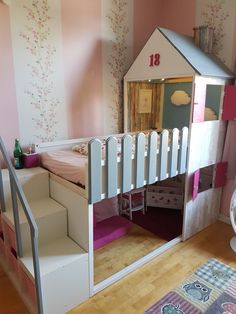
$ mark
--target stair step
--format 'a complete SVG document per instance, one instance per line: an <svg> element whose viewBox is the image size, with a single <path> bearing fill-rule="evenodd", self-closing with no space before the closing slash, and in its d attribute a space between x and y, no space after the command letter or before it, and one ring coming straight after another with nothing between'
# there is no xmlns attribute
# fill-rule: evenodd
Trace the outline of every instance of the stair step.
<svg viewBox="0 0 236 314"><path fill-rule="evenodd" d="M49 175L48 171L40 167L34 167L36 168L24 169L16 170L16 174L20 182L27 199L29 201L39 200L43 198L49 197ZM10 187L9 173L7 169L2 169L3 184L4 194L6 206L6 210L11 209L12 205Z"/></svg>
<svg viewBox="0 0 236 314"><path fill-rule="evenodd" d="M41 200L33 201L29 202L30 207L39 229L39 245L55 239L63 237L67 235L67 209L49 197ZM23 249L24 252L30 250L31 246L30 231L29 226L22 208L19 208L19 215ZM3 214L3 220L6 220L7 224L11 227L14 232L14 223L13 212L9 210Z"/></svg>
<svg viewBox="0 0 236 314"><path fill-rule="evenodd" d="M39 258L41 281L43 296L43 303L45 314L57 314L64 313L84 301L89 297L88 292L89 277L88 274L88 254L73 241L67 237L63 237L39 247ZM32 278L34 278L33 264L32 257L32 253L29 251L25 253L24 257L19 259L20 263Z"/></svg>

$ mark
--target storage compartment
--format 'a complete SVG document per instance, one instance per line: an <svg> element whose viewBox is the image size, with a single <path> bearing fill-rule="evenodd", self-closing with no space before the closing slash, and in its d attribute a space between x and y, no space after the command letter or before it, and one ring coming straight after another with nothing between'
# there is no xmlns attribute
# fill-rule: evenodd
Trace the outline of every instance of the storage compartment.
<svg viewBox="0 0 236 314"><path fill-rule="evenodd" d="M182 188L172 187L159 186L155 185L151 185L147 187L147 194L146 198L147 206L156 207L169 208L178 209L182 209L183 207L183 190Z"/></svg>
<svg viewBox="0 0 236 314"><path fill-rule="evenodd" d="M5 258L6 257L5 248L4 236L2 231L0 231L0 252L1 256Z"/></svg>
<svg viewBox="0 0 236 314"><path fill-rule="evenodd" d="M28 275L21 265L19 265L19 278L24 292L25 292L32 303L36 304L36 296L35 283L33 279Z"/></svg>
<svg viewBox="0 0 236 314"><path fill-rule="evenodd" d="M10 227L8 223L5 219L4 217L2 220L2 225L5 238L5 242L9 247L14 249L16 252L16 239L14 230Z"/></svg>
<svg viewBox="0 0 236 314"><path fill-rule="evenodd" d="M2 215L0 211L0 234L3 230L2 223Z"/></svg>
<svg viewBox="0 0 236 314"><path fill-rule="evenodd" d="M6 256L9 267L12 272L19 278L19 267L18 263L17 254L15 250L13 248L6 245L5 248Z"/></svg>

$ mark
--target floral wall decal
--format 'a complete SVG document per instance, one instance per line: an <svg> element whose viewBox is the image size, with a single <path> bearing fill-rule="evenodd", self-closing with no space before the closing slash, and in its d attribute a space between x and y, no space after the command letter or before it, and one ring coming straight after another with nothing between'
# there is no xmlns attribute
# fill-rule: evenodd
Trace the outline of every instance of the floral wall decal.
<svg viewBox="0 0 236 314"><path fill-rule="evenodd" d="M213 27L214 31L212 53L221 59L228 67L232 67L232 56L231 49L229 49L233 42L233 38L232 38L234 31L235 8L235 4L230 0L199 0L196 2L197 10L197 16L196 20L198 25L207 25Z"/></svg>
<svg viewBox="0 0 236 314"><path fill-rule="evenodd" d="M17 3L13 2L10 7L11 24L12 30L13 54L15 61L16 87L21 137L23 142L27 143L32 142L47 142L66 137L67 131L64 97L64 84L61 66L62 64L60 37L60 33L57 33L60 25L60 3L53 0L24 0Z"/></svg>
<svg viewBox="0 0 236 314"><path fill-rule="evenodd" d="M34 0L29 6L23 5L30 24L25 26L25 31L20 33L20 36L26 41L26 49L31 55L33 57L32 62L27 64L30 70L33 82L29 84L29 87L25 90L30 99L31 104L35 110L36 115L32 119L35 124L35 130L41 132L36 132L35 137L43 141L53 141L57 136L57 131L55 127L58 123L56 113L60 100L54 97L53 92L53 82L50 74L53 73L53 61L56 51L56 47L49 42L49 36L51 31L48 23L52 18L49 11L50 7L47 0Z"/></svg>
<svg viewBox="0 0 236 314"><path fill-rule="evenodd" d="M224 0L214 0L209 3L206 4L206 8L202 11L202 15L203 23L213 28L214 29L213 46L213 53L215 53L215 55L219 56L223 46L222 40L225 35L225 31L224 26L226 19L229 18L229 13L225 11L224 6L223 6L225 2Z"/></svg>
<svg viewBox="0 0 236 314"><path fill-rule="evenodd" d="M104 18L103 22L105 25L104 30L105 36L104 34L105 41L103 45L104 58L103 63L105 70L106 78L104 75L105 90L105 94L108 100L105 106L105 115L107 116L106 121L109 120L110 122L106 127L105 132L114 133L121 132L123 129L123 89L122 80L131 63L132 54L131 49L132 20L130 17L132 14L133 5L132 1L122 0L103 0L104 14Z"/></svg>

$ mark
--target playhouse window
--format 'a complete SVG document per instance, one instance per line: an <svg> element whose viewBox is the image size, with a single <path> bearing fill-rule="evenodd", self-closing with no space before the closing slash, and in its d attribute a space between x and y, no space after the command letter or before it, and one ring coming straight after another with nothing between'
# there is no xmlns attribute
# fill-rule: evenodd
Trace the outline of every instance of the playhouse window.
<svg viewBox="0 0 236 314"><path fill-rule="evenodd" d="M221 85L207 85L206 92L205 108L204 121L208 121L217 120L219 119L220 107L221 103L222 87Z"/></svg>
<svg viewBox="0 0 236 314"><path fill-rule="evenodd" d="M127 88L128 102L128 130L133 131L138 131L150 129L156 129L160 131L164 129L170 129L177 128L181 129L186 126L189 126L191 106L192 90L192 77L182 77L184 78L156 79L141 81L128 82Z"/></svg>
<svg viewBox="0 0 236 314"><path fill-rule="evenodd" d="M211 189L213 185L213 179L214 169L214 165L211 165L200 169L200 174L199 181L198 192L200 193L207 190Z"/></svg>

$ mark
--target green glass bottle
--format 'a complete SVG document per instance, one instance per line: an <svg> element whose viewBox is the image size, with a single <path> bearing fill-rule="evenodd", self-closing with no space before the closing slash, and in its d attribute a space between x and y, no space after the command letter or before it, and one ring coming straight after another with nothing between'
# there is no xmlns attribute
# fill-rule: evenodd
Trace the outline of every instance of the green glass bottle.
<svg viewBox="0 0 236 314"><path fill-rule="evenodd" d="M19 139L15 139L15 145L13 153L14 159L14 165L15 169L22 169L23 167L23 154L19 141Z"/></svg>

